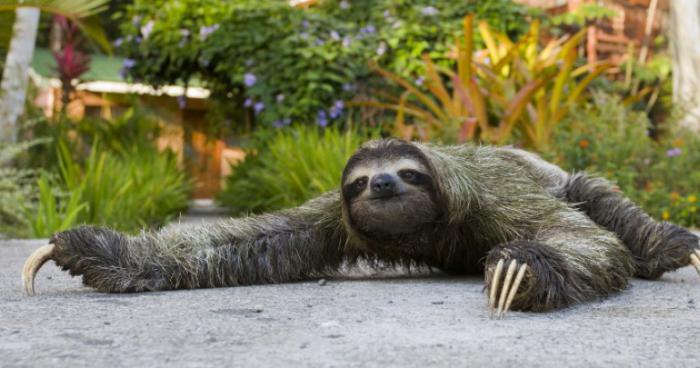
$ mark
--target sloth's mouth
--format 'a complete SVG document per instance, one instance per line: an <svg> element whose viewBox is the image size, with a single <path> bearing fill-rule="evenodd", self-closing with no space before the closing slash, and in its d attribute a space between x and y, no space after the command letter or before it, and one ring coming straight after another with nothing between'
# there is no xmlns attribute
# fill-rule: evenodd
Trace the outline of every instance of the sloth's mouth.
<svg viewBox="0 0 700 368"><path fill-rule="evenodd" d="M368 200L373 201L384 201L398 198L402 196L402 194L398 193L391 193L393 194L379 195L375 195L368 197Z"/></svg>

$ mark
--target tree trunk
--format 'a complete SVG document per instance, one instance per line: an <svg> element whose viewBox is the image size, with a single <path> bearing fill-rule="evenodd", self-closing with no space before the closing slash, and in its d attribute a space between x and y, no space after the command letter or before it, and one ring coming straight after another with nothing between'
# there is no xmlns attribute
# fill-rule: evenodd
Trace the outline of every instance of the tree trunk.
<svg viewBox="0 0 700 368"><path fill-rule="evenodd" d="M40 14L40 9L23 7L17 9L12 37L4 66L3 77L0 87L0 142L15 142L17 138L17 121L23 112L26 96L27 85L29 81L28 73L34 50Z"/></svg>
<svg viewBox="0 0 700 368"><path fill-rule="evenodd" d="M680 125L690 128L695 131L700 131L700 0L671 0L670 9L670 38L673 61L673 97L674 103L681 107L686 113L680 121Z"/></svg>

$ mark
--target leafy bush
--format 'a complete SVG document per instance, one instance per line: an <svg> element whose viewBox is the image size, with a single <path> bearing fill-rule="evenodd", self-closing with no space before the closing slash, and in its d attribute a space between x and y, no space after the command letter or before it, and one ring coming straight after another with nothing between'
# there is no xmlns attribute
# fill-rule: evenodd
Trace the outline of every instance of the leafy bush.
<svg viewBox="0 0 700 368"><path fill-rule="evenodd" d="M29 222L25 216L25 204L31 205L37 196L37 188L35 184L36 171L29 169L21 169L13 166L13 160L19 155L26 151L31 147L42 142L38 141L32 141L13 144L0 143L0 235L10 236L14 237L26 235L26 230Z"/></svg>
<svg viewBox="0 0 700 368"><path fill-rule="evenodd" d="M569 118L565 119L555 132L555 143L543 155L557 163L567 170L584 170L601 175L615 182L623 192L657 219L668 220L685 226L700 227L700 219L698 215L700 191L700 173L697 169L700 165L700 137L679 130L670 132L660 141L654 141L649 136L650 123L643 112L630 110L619 98L605 94L597 94L592 104L575 108Z"/></svg>
<svg viewBox="0 0 700 368"><path fill-rule="evenodd" d="M403 87L405 91L398 98L386 93L382 94L390 103L368 102L368 105L398 110L395 127L398 134L407 138L414 136L424 140L435 138L448 142L475 139L495 144L503 144L512 139L512 134L517 131L527 147L541 147L550 144L553 128L581 98L590 82L608 68L607 64L586 65L576 68L577 51L585 33L580 32L572 37L553 40L544 45L540 45L539 22L534 22L528 33L515 42L505 34L492 31L486 22L480 22L477 28L487 47L474 53L473 16L467 16L464 21L464 39L458 39L455 46L457 57L456 70L437 67L429 55L424 55L425 71L424 86L427 91L422 92L422 86L411 82L387 70L377 68L379 73ZM415 118L412 125L406 125L405 119L407 115Z"/></svg>
<svg viewBox="0 0 700 368"><path fill-rule="evenodd" d="M174 2L166 0L136 0L122 16L124 38L117 41L129 58L125 63L124 71L133 78L157 85L177 83L203 83L213 91L213 96L228 107L228 119L238 123L251 119L268 125L286 125L294 121L323 125L343 122L342 102L364 91L367 86L380 82L368 69L367 60L381 60L391 71L406 77L415 77L423 67L417 57L425 52L446 63L452 39L466 13L474 13L497 29L514 36L522 32L526 21L526 9L509 0L444 2L437 4L430 0L324 0L307 10L290 7L287 0L244 0L224 2L212 0L187 0Z"/></svg>
<svg viewBox="0 0 700 368"><path fill-rule="evenodd" d="M273 132L259 132L254 147L248 150L245 161L235 166L231 175L226 178L225 188L219 195L219 201L235 213L260 212L295 206L320 194L339 187L342 171L346 161L366 138L352 130L341 132L333 128L322 130L312 127L300 127L280 130Z"/></svg>
<svg viewBox="0 0 700 368"><path fill-rule="evenodd" d="M43 176L39 181L41 195L37 213L32 219L32 235L36 237L49 236L55 232L81 223L105 225L124 231L133 232L147 226L161 225L187 207L189 196L189 184L183 172L178 168L175 155L171 152L158 152L154 149L129 149L122 155L101 149L100 143L95 143L85 163L76 162L65 144L59 143L59 158L60 170L58 179L52 181Z"/></svg>

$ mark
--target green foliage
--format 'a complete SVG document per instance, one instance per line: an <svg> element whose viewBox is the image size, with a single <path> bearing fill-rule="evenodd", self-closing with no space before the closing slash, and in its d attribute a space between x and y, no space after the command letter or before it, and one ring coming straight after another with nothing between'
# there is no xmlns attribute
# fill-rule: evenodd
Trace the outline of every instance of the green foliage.
<svg viewBox="0 0 700 368"><path fill-rule="evenodd" d="M660 141L654 141L648 136L650 123L645 114L628 108L619 98L605 94L598 94L591 105L577 107L567 119L556 129L555 142L551 150L543 152L544 157L554 161L567 170L584 170L598 174L615 182L625 194L656 218L671 221L684 226L700 227L699 209L700 187L700 141L697 135L680 130L670 132Z"/></svg>
<svg viewBox="0 0 700 368"><path fill-rule="evenodd" d="M81 212L86 209L87 203L80 203L81 195L67 195L56 190L55 184L48 174L44 173L37 181L39 192L39 196L36 209L25 209L27 218L32 220L30 222L29 234L33 237L48 237L57 232L65 230L78 223L77 219Z"/></svg>
<svg viewBox="0 0 700 368"><path fill-rule="evenodd" d="M469 12L490 21L495 28L512 35L522 32L526 21L524 8L508 0L443 2L439 4L429 0L324 0L307 10L290 7L287 0L244 0L225 2L210 0L185 0L176 2L164 0L136 0L123 16L123 50L136 64L126 64L130 77L157 85L177 83L203 83L212 90L215 98L228 108L228 119L240 124L250 119L266 125L286 125L292 122L315 123L323 126L344 121L342 103L365 91L367 87L380 82L368 69L367 60L381 60L393 72L412 79L422 68L422 63L416 57L426 52L442 63L449 63L447 57L453 36L461 26L461 18Z"/></svg>
<svg viewBox="0 0 700 368"><path fill-rule="evenodd" d="M576 68L577 50L585 33L581 32L571 37L554 40L540 46L539 22L534 22L528 33L516 41L512 41L506 34L492 31L486 22L479 22L478 29L486 48L473 52L475 44L472 32L472 15L464 19L464 39L458 39L455 46L458 55L456 70L438 67L428 55L423 55L425 69L424 88L382 68L377 68L379 73L405 89L398 97L387 93L380 94L390 103L368 102L366 105L398 110L394 131L405 138L417 137L423 140L436 139L446 142L461 142L474 139L495 144L504 144L512 140L512 134L518 133L525 146L532 147L542 147L551 143L553 129L569 110L581 100L590 82L608 68L607 64L586 65ZM405 115L415 118L410 125L406 124Z"/></svg>
<svg viewBox="0 0 700 368"><path fill-rule="evenodd" d="M235 166L232 175L227 177L225 189L219 195L219 201L235 213L260 212L296 206L322 193L338 188L342 171L347 159L367 137L352 130L341 132L334 128L320 130L313 127L298 127L257 133L256 143L248 150L245 161Z"/></svg>
<svg viewBox="0 0 700 368"><path fill-rule="evenodd" d="M15 237L26 235L26 231L28 224L27 218L24 216L25 212L25 207L28 203L31 206L37 196L37 188L35 184L36 173L34 170L17 168L13 166L14 159L19 155L25 152L31 147L40 143L42 141L35 141L12 144L4 143L0 143L0 235L7 235Z"/></svg>
<svg viewBox="0 0 700 368"><path fill-rule="evenodd" d="M189 196L189 184L184 174L177 166L175 155L171 152L158 152L154 149L139 149L135 147L126 151L123 155L102 149L98 142L94 143L86 162L82 164L73 159L70 151L65 143L59 142L59 164L60 168L58 179L53 183L43 176L39 181L39 185L42 189L40 204L36 215L32 220L32 235L36 237L50 236L54 232L82 223L108 226L128 232L134 232L144 227L161 225L187 207ZM53 194L48 187L56 188Z"/></svg>
<svg viewBox="0 0 700 368"><path fill-rule="evenodd" d="M572 26L583 27L596 21L609 19L617 16L617 11L603 5L590 3L588 4L582 4L572 11L568 11L550 18L548 23L554 26Z"/></svg>

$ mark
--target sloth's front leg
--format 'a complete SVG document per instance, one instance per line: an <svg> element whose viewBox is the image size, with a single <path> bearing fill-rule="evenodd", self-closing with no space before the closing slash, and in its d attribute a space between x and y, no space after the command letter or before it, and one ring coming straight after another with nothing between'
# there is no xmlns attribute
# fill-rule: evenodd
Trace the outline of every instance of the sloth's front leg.
<svg viewBox="0 0 700 368"><path fill-rule="evenodd" d="M614 235L594 226L588 226L585 222L576 226L556 226L540 232L530 240L518 240L498 245L490 251L486 259L485 267L489 306L494 317L501 318L510 310L546 311L605 296L610 293L624 289L627 285L628 279L634 272L632 259L629 253Z"/></svg>

